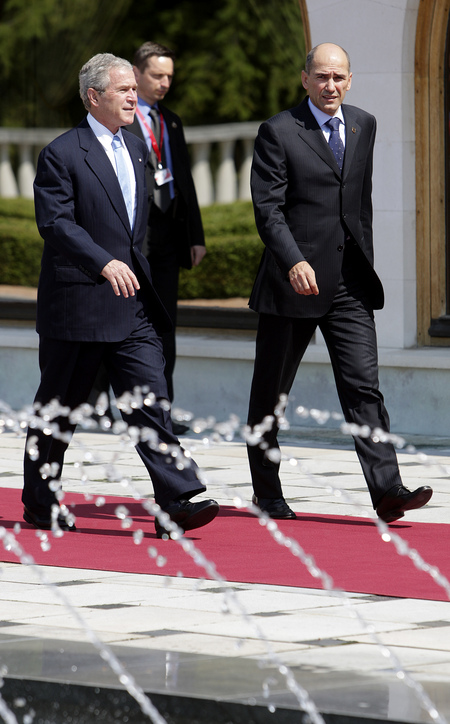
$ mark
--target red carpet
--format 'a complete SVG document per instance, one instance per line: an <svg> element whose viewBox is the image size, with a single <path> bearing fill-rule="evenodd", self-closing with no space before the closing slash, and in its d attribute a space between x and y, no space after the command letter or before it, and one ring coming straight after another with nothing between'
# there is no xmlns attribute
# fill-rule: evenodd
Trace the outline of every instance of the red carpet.
<svg viewBox="0 0 450 724"><path fill-rule="evenodd" d="M64 501L76 515L77 533L67 533L58 540L48 533L51 549L44 553L36 531L22 520L22 509L19 490L6 489L1 490L0 525L12 532L15 523L20 521L22 528L16 538L26 552L32 555L37 563L44 565L175 576L179 574L196 578L207 576L181 548L175 541L156 540L152 518L143 509L140 503L127 498L107 497L104 506L96 507L95 500L87 502L82 494L67 493ZM393 544L382 541L374 523L368 519L326 515L299 514L297 521L278 521L279 528L285 535L297 540L305 552L313 556L318 567L332 577L335 587L347 591L398 597L448 600L446 593L429 575L417 569L409 558L398 555ZM208 560L213 561L219 574L229 581L271 584L322 589L320 580L313 578L304 565L284 547L276 544L268 532L250 513L223 506L220 514L213 523L187 535ZM400 522L391 526L391 530L400 536L430 564L437 567L444 576L450 579L450 525ZM115 514L117 505L125 505L133 519L132 527L124 530ZM15 555L5 550L0 541L0 561L17 562ZM153 546L167 560L164 564L149 555L148 546ZM132 532L140 528L145 535L139 546L133 541Z"/></svg>

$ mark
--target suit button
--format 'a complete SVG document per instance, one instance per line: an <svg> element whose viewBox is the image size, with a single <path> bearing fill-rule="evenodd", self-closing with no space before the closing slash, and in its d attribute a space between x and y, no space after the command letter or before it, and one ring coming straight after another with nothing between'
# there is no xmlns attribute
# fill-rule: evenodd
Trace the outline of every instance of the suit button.
<svg viewBox="0 0 450 724"><path fill-rule="evenodd" d="M343 251L344 247L343 245L339 245L337 248L338 251L341 252Z"/></svg>

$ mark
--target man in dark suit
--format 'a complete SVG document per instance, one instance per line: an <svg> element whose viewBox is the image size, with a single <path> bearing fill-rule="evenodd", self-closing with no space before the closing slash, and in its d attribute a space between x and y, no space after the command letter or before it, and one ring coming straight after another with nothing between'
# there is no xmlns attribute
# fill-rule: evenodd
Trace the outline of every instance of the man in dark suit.
<svg viewBox="0 0 450 724"><path fill-rule="evenodd" d="M266 245L249 304L259 315L255 362L248 421L254 432L248 452L256 503L273 518L296 518L283 497L279 474L280 458L277 436L276 407L289 393L301 360L317 327L321 330L329 352L339 397L346 421L364 429L389 431L389 419L379 387L376 337L373 310L382 308L384 301L382 285L373 268L372 207L372 170L376 123L375 118L358 108L342 104L352 81L348 53L338 46L327 43L315 47L308 55L301 80L309 95L299 106L281 113L261 125L255 145L251 182L256 222L261 239ZM369 490L374 509L384 522L391 522L403 516L405 511L426 505L432 494L430 486L423 486L412 492L403 486L393 445L378 442L376 433L355 436L355 446ZM269 429L267 416L275 417Z"/></svg>
<svg viewBox="0 0 450 724"><path fill-rule="evenodd" d="M206 252L202 222L191 171L188 151L180 118L161 103L170 88L174 73L174 53L168 48L155 42L146 42L136 52L133 59L133 65L138 88L138 104L134 122L127 129L145 141L150 152L147 169L147 182L149 194L149 208L147 242L147 250L154 286L171 318L173 325L172 329L163 335L163 346L166 363L165 373L168 385L169 397L173 402L173 375L176 354L175 333L177 313L179 267L190 268L199 264ZM179 434L188 429L175 424L173 429Z"/></svg>
<svg viewBox="0 0 450 724"><path fill-rule="evenodd" d="M41 380L35 401L36 417L30 421L24 464L24 519L37 528L50 529L53 511L63 529L75 529L58 504L57 495L65 451L76 424L76 417L59 414L56 423L65 436L47 434L54 414L48 404L55 399L70 412L86 401L100 365L104 363L116 397L137 389L147 398L141 408L123 406L123 419L141 432L136 448L152 479L156 502L184 531L199 527L211 521L219 511L216 501L189 502L193 496L206 490L198 478L196 465L185 457L173 432L169 415L160 330L171 323L153 287L148 263L141 251L147 224L147 192L145 182L147 151L144 143L130 134L122 134L121 126L132 123L137 101L135 78L131 64L110 54L98 54L86 63L80 71L80 94L88 114L81 124L50 143L40 154L35 182L35 204L37 224L44 243L38 293L37 330L40 336L39 356ZM154 519L158 536L167 535L164 526Z"/></svg>

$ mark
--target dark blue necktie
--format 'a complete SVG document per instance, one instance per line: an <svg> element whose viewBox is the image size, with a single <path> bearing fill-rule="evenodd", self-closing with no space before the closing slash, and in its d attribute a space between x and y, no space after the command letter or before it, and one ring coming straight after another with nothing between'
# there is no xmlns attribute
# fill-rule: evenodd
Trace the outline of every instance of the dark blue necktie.
<svg viewBox="0 0 450 724"><path fill-rule="evenodd" d="M326 124L330 129L329 145L334 154L335 158L340 170L342 171L343 162L344 156L344 145L341 139L339 131L339 127L341 122L339 118L335 117L326 122Z"/></svg>

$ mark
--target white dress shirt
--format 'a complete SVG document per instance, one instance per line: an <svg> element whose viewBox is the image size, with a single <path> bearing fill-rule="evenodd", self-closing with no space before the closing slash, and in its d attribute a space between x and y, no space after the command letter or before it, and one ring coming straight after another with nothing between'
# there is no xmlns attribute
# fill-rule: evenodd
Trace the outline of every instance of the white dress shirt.
<svg viewBox="0 0 450 724"><path fill-rule="evenodd" d="M328 144L331 131L328 125L324 125L330 120L331 116L318 109L311 101L310 98L308 98L309 107L320 127L324 135L326 141ZM339 133L345 149L345 121L343 115L341 106L340 105L333 117L337 117L341 122L339 126Z"/></svg>
<svg viewBox="0 0 450 724"><path fill-rule="evenodd" d="M108 129L100 123L88 112L87 120L96 137L103 147L111 163L117 176L116 162L115 164L114 152L112 148L112 141L114 136L118 136L120 139L125 152L124 156L126 163L129 176L130 186L133 200L134 214L136 210L136 180L133 165L126 145L124 142L121 127L115 135Z"/></svg>

